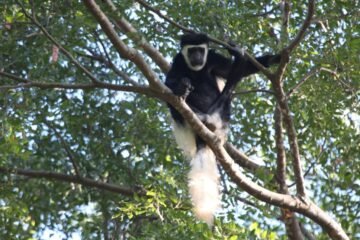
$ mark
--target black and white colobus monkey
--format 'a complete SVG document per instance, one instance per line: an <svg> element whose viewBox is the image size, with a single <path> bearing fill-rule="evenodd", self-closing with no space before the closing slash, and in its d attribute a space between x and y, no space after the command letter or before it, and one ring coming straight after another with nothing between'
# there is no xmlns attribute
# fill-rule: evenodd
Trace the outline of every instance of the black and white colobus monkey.
<svg viewBox="0 0 360 240"><path fill-rule="evenodd" d="M181 51L175 57L170 70L167 75L165 84L172 90L175 95L185 98L187 104L210 129L225 142L227 134L227 129L230 118L230 111L232 92L236 85L242 78L259 71L254 65L238 52L228 50L234 57L234 61L217 53L213 50L209 50L209 41L207 35L203 34L187 34L182 36L180 41ZM212 225L215 211L220 207L219 176L215 155L202 139L196 135L181 114L170 105L169 106L173 121L173 129L176 140L179 146L184 152L187 157L191 159L191 169L189 173L189 190L194 207L195 216L199 219L204 221L210 226ZM266 67L279 62L280 58L279 55L266 55L255 59Z"/></svg>

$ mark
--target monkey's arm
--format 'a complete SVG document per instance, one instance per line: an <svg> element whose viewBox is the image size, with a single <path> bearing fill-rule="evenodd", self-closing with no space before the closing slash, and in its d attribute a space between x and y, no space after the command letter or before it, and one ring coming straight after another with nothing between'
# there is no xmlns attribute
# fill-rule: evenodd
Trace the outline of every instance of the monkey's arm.
<svg viewBox="0 0 360 240"><path fill-rule="evenodd" d="M229 58L224 57L223 55L219 54L212 50L210 50L208 56L208 64L213 74L216 76L223 77L221 78L227 79L230 72L232 68L232 60Z"/></svg>
<svg viewBox="0 0 360 240"><path fill-rule="evenodd" d="M265 55L260 57L256 57L256 60L264 66L267 67L269 67L274 64L278 64L280 61L281 56L278 54L274 55ZM259 69L254 65L247 59L246 60L246 68L244 69L243 76L244 77L248 76L255 73L259 72Z"/></svg>
<svg viewBox="0 0 360 240"><path fill-rule="evenodd" d="M193 87L189 78L185 76L184 72L186 72L187 71L185 66L186 66L183 60L179 54L178 54L174 59L172 66L166 77L165 85L170 88L175 95L186 98L189 93L193 90Z"/></svg>
<svg viewBox="0 0 360 240"><path fill-rule="evenodd" d="M166 77L165 85L176 95L180 97L186 98L188 94L187 92L190 92L185 79L184 81L180 80L186 78L182 78L180 74L179 69L172 67L168 73ZM184 123L184 120L181 114L172 106L168 103L168 106L170 110L171 115L174 120L179 123Z"/></svg>

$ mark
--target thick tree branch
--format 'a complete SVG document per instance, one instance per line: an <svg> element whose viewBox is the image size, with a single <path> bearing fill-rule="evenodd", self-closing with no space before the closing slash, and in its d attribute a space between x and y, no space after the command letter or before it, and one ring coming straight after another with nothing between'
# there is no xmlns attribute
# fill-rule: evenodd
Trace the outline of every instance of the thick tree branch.
<svg viewBox="0 0 360 240"><path fill-rule="evenodd" d="M114 29L112 24L106 15L102 11L94 0L83 0L83 2L90 12L95 18L100 25L105 34L106 34L114 46L121 56L127 59L136 64L136 65L140 70L149 82L151 87L156 88L161 92L169 90L167 88L163 88L163 84L161 84L155 73L146 62L137 50L129 47L120 39Z"/></svg>
<svg viewBox="0 0 360 240"><path fill-rule="evenodd" d="M289 194L286 182L286 170L287 168L285 146L284 148L283 129L283 118L280 106L277 104L275 109L274 116L275 142L276 143L277 161L276 179L278 183L278 192L285 194ZM295 213L287 209L281 208L282 217L281 218L285 225L287 235L289 239L300 240L304 239L298 222ZM289 29L290 9L290 2L287 0L282 0L280 4L281 6L283 20L282 21L281 39L280 43L283 44L288 42L289 36L288 27ZM287 56L282 55L281 64L284 64L284 71L287 64ZM285 73L282 70L281 74Z"/></svg>
<svg viewBox="0 0 360 240"><path fill-rule="evenodd" d="M280 107L277 105L275 110L274 117L274 121L275 127L274 125L275 133L275 141L277 156L277 161L276 159L277 164L276 177L279 187L279 192L284 194L288 194L288 191L286 183L286 154L284 144L283 133L283 129L282 124L283 120Z"/></svg>
<svg viewBox="0 0 360 240"><path fill-rule="evenodd" d="M220 139L209 130L206 127L190 109L183 100L171 94L164 93L161 98L169 103L186 118L190 125L194 130L208 145L214 152L219 160L224 169L233 181L233 182L253 196L260 200L276 206L286 208L292 211L295 211L308 217L320 225L329 235L332 239L341 240L350 240L339 224L335 221L322 210L309 200L305 202L298 198L292 196L269 191L269 190L258 185L246 177L240 170L237 165L221 145Z"/></svg>
<svg viewBox="0 0 360 240"><path fill-rule="evenodd" d="M277 154L277 164L276 179L278 183L278 191L283 194L289 194L286 182L286 156L283 137L283 130L282 123L283 121L281 111L279 106L277 104L274 115L275 131L275 139ZM304 239L298 222L295 214L287 209L281 209L283 223L285 223L288 239L300 240Z"/></svg>
<svg viewBox="0 0 360 240"><path fill-rule="evenodd" d="M159 97L160 94L151 89L147 86L141 86L143 85L135 86L128 86L118 85L102 82L93 83L85 84L78 84L56 83L52 83L32 81L30 80L18 77L12 74L0 71L0 76L15 80L16 81L21 83L14 85L7 85L0 87L0 89L5 89L28 88L52 89L78 89L89 90L99 88L104 89L108 89L117 91L132 92L146 95L150 97Z"/></svg>
<svg viewBox="0 0 360 240"><path fill-rule="evenodd" d="M281 114L283 115L283 120L285 124L292 157L292 163L294 171L295 178L297 191L297 194L302 197L305 197L305 191L304 182L301 164L299 148L298 143L296 130L294 124L288 104L287 99L282 86L282 82L277 82L273 84L274 91L276 92L276 98L281 110Z"/></svg>
<svg viewBox="0 0 360 240"><path fill-rule="evenodd" d="M40 178L58 181L63 182L67 182L71 183L80 184L87 187L98 188L98 189L120 194L127 196L132 196L136 195L145 196L146 193L143 191L136 190L132 188L124 187L108 183L101 182L97 181L87 178L76 176L58 173L53 172L43 171L24 169L13 169L2 167L0 167L0 172L9 174L13 174L21 176L24 176L32 178Z"/></svg>
<svg viewBox="0 0 360 240"><path fill-rule="evenodd" d="M125 18L120 16L119 18L115 20L117 25L121 30L124 33L133 40L135 41L136 45L141 47L144 51L160 68L164 73L168 72L170 68L170 65L158 50L156 49L148 42L146 40ZM117 8L116 7L112 2L111 0L104 0L105 3L110 7L113 12L117 12Z"/></svg>

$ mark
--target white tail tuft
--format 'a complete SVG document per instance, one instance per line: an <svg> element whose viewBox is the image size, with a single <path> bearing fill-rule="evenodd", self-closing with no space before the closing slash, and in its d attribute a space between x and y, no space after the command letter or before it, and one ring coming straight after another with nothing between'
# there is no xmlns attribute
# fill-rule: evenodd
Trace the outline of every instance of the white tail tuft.
<svg viewBox="0 0 360 240"><path fill-rule="evenodd" d="M194 133L190 127L186 122L183 126L183 124L180 124L174 121L172 125L173 125L173 130L176 141L178 145L183 151L186 156L190 159L193 158L196 152L196 144L195 137Z"/></svg>
<svg viewBox="0 0 360 240"><path fill-rule="evenodd" d="M205 147L198 150L195 155L191 161L191 169L189 173L189 190L192 200L194 208L194 213L197 218L206 222L210 226L212 226L215 212L220 206L219 179L219 175L215 156L211 149L207 147Z"/></svg>

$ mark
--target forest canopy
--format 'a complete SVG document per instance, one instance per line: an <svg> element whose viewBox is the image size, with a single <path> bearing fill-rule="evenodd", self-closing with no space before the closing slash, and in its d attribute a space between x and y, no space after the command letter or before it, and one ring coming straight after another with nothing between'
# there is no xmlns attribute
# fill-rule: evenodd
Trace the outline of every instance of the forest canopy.
<svg viewBox="0 0 360 240"><path fill-rule="evenodd" d="M271 239L360 239L360 53L359 2L354 0L289 1L285 0L248 1L196 0L188 1L98 0L68 1L2 0L0 7L0 239ZM188 32L206 33L211 39L210 48L228 57L225 44L231 40L245 50L245 56L257 65L253 57L268 53L282 55L280 64L267 69L259 65L260 73L242 80L235 90L227 144L221 146L216 136L200 121L183 100L175 96L164 84L172 59L179 50L179 37ZM187 187L189 163L177 146L171 131L171 120L167 104L173 104L216 155L221 177L222 205L212 229L194 218Z"/></svg>

